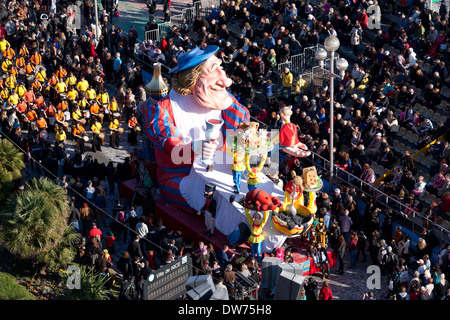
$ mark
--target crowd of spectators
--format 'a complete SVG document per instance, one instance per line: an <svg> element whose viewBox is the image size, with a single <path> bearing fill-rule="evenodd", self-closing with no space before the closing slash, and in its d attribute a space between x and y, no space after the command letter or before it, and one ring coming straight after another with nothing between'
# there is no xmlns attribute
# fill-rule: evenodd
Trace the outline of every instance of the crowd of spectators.
<svg viewBox="0 0 450 320"><path fill-rule="evenodd" d="M46 144L55 144L55 149L61 147L64 153L66 140L73 139L79 152L85 153L84 143L78 143L75 128L80 123L79 133L95 136L108 126L112 129L113 115L128 121L137 104L146 99L141 68L133 60L134 46L139 35L132 25L128 33L112 24L113 15L112 11L117 5L108 0L103 3L104 10L99 10L99 26L95 28L94 8L87 2L82 4L80 15L74 19L81 26L75 27L73 17L77 14L71 11L70 2L62 2L55 8L50 8L38 1L15 1L1 2L3 7L0 28L1 73L2 131L25 150L32 150L35 146L43 148ZM98 116L101 122L95 130L90 126L94 124L94 116ZM118 92L108 92L107 84L113 84L118 88ZM99 143L95 148L93 143L92 151L101 150Z"/></svg>
<svg viewBox="0 0 450 320"><path fill-rule="evenodd" d="M280 129L279 108L290 104L294 112L291 121L298 125L300 138L310 149L325 159L329 158L329 125L331 117L335 124L334 151L339 176L348 180L350 173L371 185L377 180L375 163L395 172L382 183L381 190L407 207L403 214L410 214L410 210L425 211L426 217L438 223L446 219L450 208L450 174L447 163L450 159L450 148L446 137L448 122L425 116L418 106L447 115L448 66L450 58L448 12L443 4L436 15L425 9L423 0L379 3L382 13L393 17L387 31L369 30L367 8L377 1L327 1L316 6L304 1L272 1L269 5L253 0L225 1L207 17L197 17L193 23L176 26L158 42L142 41L138 48L152 61L158 61L170 68L175 66L179 55L196 46L218 44L223 67L234 81L230 89L240 102L249 107L252 116L274 129ZM28 114L47 118L46 110L52 105L58 106L62 98L47 86L54 74L64 82L74 76L74 87L83 77L98 96L105 82L117 83L119 110L128 120L128 109L144 100L142 72L133 62L134 45L138 42L138 33L132 26L128 33L113 25L114 4L106 1L100 15L101 24L97 29L93 21L93 7L83 2L84 25L79 31L68 27L68 2L49 9L44 3L25 1L1 2L0 25L2 121L2 132L59 176L70 175L75 180L59 183L77 190L86 197L98 197L98 208L102 208L102 198L118 180L129 177L129 169L109 167L81 157L80 153L69 156L34 131ZM354 187L336 189L334 194L321 193L317 206L322 217L330 215L328 230L330 247L348 246L361 230L367 235L369 255L373 262L380 265L392 281L390 296L400 300L409 289L409 297L425 299L448 297L448 263L449 248L443 246L439 252L439 270L435 265L423 266L438 243L426 227L415 250L416 256L410 257L408 235L394 233L389 228L396 213L380 208L374 199L368 199L364 217L360 219L356 209L350 211L348 206L361 197L355 180ZM90 263L103 273L109 264L95 256L107 257L98 248L100 242L111 236L130 244L117 266L127 279L133 278L137 293L147 272L190 252L198 269L214 275L232 287L236 270L259 281L258 266L244 255L238 264L232 263L224 248L216 254L210 245L188 243L179 232L165 228L162 221L154 219L149 209L139 213L115 203L114 218L127 223L134 233L115 225L107 225L114 235L98 234L96 226L105 227L105 218L77 196L73 193L74 223L83 236L101 241L89 241ZM336 82L335 113L332 118L328 112L330 100L328 87L312 89L306 81L287 68L279 75L276 68L304 49L320 43L329 35L337 36L343 47L351 48L355 61L342 79ZM279 184L286 185L290 172L313 159L306 158L299 160L288 157L277 174L270 177ZM437 162L431 167L420 167L412 157L414 153L440 137L430 148L429 156ZM403 282L402 273L412 260L418 274L418 284ZM440 199L427 207L421 199L427 191ZM402 128L419 136L414 142L402 140ZM410 151L399 152L395 142L401 141L410 146ZM146 31L158 28L155 20L146 25ZM261 92L263 98L256 109L257 92ZM151 243L139 239L144 237L153 237ZM319 159L314 164L324 167L324 162ZM424 178L420 171L428 173L429 181ZM385 217L380 229L380 213ZM365 257L365 251L352 248ZM35 145L42 147L32 153ZM32 73L25 68L30 63ZM105 242L109 250L115 247ZM155 248L147 243L159 244ZM102 167L105 173L99 177Z"/></svg>
<svg viewBox="0 0 450 320"><path fill-rule="evenodd" d="M214 44L219 45L223 68L233 80L230 90L250 111L252 116L272 129L279 129L282 124L279 113L280 108L286 105L291 106L294 112L291 121L298 125L300 140L324 159L329 159L330 96L327 81L323 87L312 86L302 77L287 68L276 73L277 66L309 47L322 43L327 36L337 36L342 47L353 53L352 61L343 78L335 82L334 147L333 153L340 178L353 181L355 177L380 190L403 205L404 215L410 215L412 210L423 212L433 205L434 210L426 211L426 217L439 224L448 217L450 193L450 174L446 172L450 148L446 139L448 124L446 117L448 109L448 66L450 61L448 10L442 2L437 13L426 9L424 0L397 3L385 1L326 1L315 6L307 1L274 1L269 3L245 0L240 1L224 1L206 17L197 16L192 24L173 25L171 30L158 42L149 40L141 42L140 49L152 61L158 61L170 68L176 65L177 57L193 47ZM379 7L389 26L386 30L370 29L367 8L373 5ZM295 159L288 159L283 165L277 177L287 182ZM426 156L432 163L420 164L414 154L437 139L442 139L432 144ZM390 170L394 171L380 182L377 178ZM434 201L424 201L427 194L435 195ZM324 168L324 161L316 158L315 164ZM148 23L147 30L155 28L155 23Z"/></svg>
<svg viewBox="0 0 450 320"><path fill-rule="evenodd" d="M68 224L81 235L82 241L77 247L77 261L92 268L99 274L108 274L112 276L107 285L112 288L118 271L128 277L125 260L118 261L113 255L129 255L130 273L136 277L135 285L142 284L142 277L138 276L139 272L148 272L149 267L141 268L140 264L150 248L143 247L145 254L139 257L139 247L134 246L135 235L142 235L144 218L149 225L149 235L163 229L162 221L153 219L152 201L149 190L153 185L149 170L135 149L121 163L105 163L85 151L104 152L101 147L109 144L103 140L101 144L92 143L91 151L78 142L74 129L84 125L83 130L92 142L94 135L110 130L113 118L125 120L128 136L128 150L136 146L137 136L132 139L131 120L137 121L133 114L137 105L146 99L141 68L134 63L133 53L138 34L133 25L127 33L113 24L118 1L102 0L103 11L99 8L99 26L95 26L95 10L91 1L82 1L79 16L71 10L72 1L47 2L43 1L0 1L0 68L1 138L9 140L25 153L24 160L26 167L18 184L24 185L26 179L35 176L46 176L66 190L71 208ZM120 183L134 177L138 180L138 185L132 197L131 203L121 204L119 187ZM154 262L149 266L154 269L167 262L167 257L158 249ZM111 212L108 203L117 197ZM125 251L117 245L119 241L125 244ZM170 236L167 228L163 234ZM149 201L143 201L142 193ZM113 86L119 90L110 91ZM81 23L77 28L73 23Z"/></svg>
<svg viewBox="0 0 450 320"><path fill-rule="evenodd" d="M308 47L321 44L327 36L337 36L352 61L343 78L335 81L334 148L333 152L338 176L349 183L337 188L335 194L319 193L318 210L321 216L331 216L328 230L333 250L337 249L338 235L344 216L350 216L353 224L344 223L345 247L359 237L365 240L352 248L352 267L355 262L355 254L365 256L366 244L373 263L381 266L393 283L388 298L405 299L405 290L409 290L411 299L448 298L448 283L443 276L435 280L434 270L440 268L436 274L448 274L448 252L444 242L438 265L427 267L432 276L421 276L418 287L403 283L405 269L418 266L425 256L431 257L432 249L439 246L439 241L430 235L430 222L424 221L424 230L418 247L409 249L410 239L406 234L392 240L392 220L412 215L412 211L420 212L424 217L438 224L449 220L450 202L450 173L448 167L450 152L447 127L450 50L449 43L448 8L441 2L436 13L426 8L425 1L325 1L315 6L307 1L273 1L269 3L249 0L225 1L207 17L196 17L192 24L173 25L171 30L159 42L150 40L141 42L139 49L153 62L159 61L169 69L176 65L178 56L197 46L218 45L223 67L234 82L229 90L249 109L253 117L271 129L280 129L282 124L279 113L280 108L287 105L293 108L292 122L298 125L299 139L322 158L295 159L288 156L276 174L267 174L281 188L290 180L291 172L312 163L325 170L325 159L329 159L330 100L328 82L322 87L311 86L305 79L287 68L277 73L277 67ZM383 30L371 29L367 8L373 5L378 7L389 27ZM357 207L346 213L349 204L361 199L367 204L363 218L359 216ZM415 154L424 148L428 162L421 164ZM380 206L376 200L388 196L391 209ZM440 293L433 292L427 284L433 280ZM154 22L147 25L146 31L156 29L158 25ZM363 195L359 190L361 185L355 177L365 182ZM436 196L435 201L424 201L429 194ZM384 194L373 192L375 186ZM364 296L368 299L373 298L373 293ZM386 171L391 174L379 179ZM428 248L425 254L422 245Z"/></svg>

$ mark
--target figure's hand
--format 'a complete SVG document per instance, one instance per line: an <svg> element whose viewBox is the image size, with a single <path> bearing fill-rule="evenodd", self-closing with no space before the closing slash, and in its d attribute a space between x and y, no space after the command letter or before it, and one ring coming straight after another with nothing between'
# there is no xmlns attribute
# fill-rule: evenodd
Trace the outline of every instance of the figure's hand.
<svg viewBox="0 0 450 320"><path fill-rule="evenodd" d="M206 160L212 159L214 156L215 151L219 143L217 140L212 141L204 142L203 145L202 154L202 158Z"/></svg>
<svg viewBox="0 0 450 320"><path fill-rule="evenodd" d="M295 146L305 151L308 151L308 147L303 143L300 142Z"/></svg>
<svg viewBox="0 0 450 320"><path fill-rule="evenodd" d="M287 153L296 157L306 157L310 155L311 153L310 151L306 151L296 147L288 147L282 149Z"/></svg>

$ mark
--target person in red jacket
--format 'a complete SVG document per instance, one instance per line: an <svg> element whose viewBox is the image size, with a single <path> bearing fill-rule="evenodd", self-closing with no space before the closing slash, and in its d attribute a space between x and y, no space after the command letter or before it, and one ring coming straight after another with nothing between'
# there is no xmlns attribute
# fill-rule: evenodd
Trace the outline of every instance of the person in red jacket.
<svg viewBox="0 0 450 320"><path fill-rule="evenodd" d="M333 300L332 292L331 289L330 289L327 281L324 281L321 289L319 295L319 300Z"/></svg>
<svg viewBox="0 0 450 320"><path fill-rule="evenodd" d="M368 16L364 7L359 14L357 20L360 24L363 30L366 31L368 28Z"/></svg>
<svg viewBox="0 0 450 320"><path fill-rule="evenodd" d="M98 234L99 238L99 241L101 241L102 232L97 226L95 222L92 223L92 228L88 233L88 238L92 238L97 236Z"/></svg>
<svg viewBox="0 0 450 320"><path fill-rule="evenodd" d="M169 44L165 37L166 36L161 36L161 39L159 48L163 53L167 51L169 48Z"/></svg>
<svg viewBox="0 0 450 320"><path fill-rule="evenodd" d="M448 212L450 212L450 194L449 192L445 192L439 204L440 207L442 207L442 210L444 214Z"/></svg>

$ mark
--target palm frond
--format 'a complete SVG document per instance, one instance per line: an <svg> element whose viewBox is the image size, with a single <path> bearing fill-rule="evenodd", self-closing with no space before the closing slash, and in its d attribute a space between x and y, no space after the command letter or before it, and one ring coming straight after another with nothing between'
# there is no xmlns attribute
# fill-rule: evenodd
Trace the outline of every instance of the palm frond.
<svg viewBox="0 0 450 320"><path fill-rule="evenodd" d="M34 189L29 189L24 191L15 193L7 201L1 211L0 224L3 229L1 238L9 250L21 258L31 258L48 251L55 247L61 240L64 234L64 230L67 225L67 219L60 214L60 210L56 206L54 202L46 194Z"/></svg>
<svg viewBox="0 0 450 320"><path fill-rule="evenodd" d="M0 139L0 172L5 173L9 173L11 180L17 179L21 177L21 171L25 166L23 159L24 157L22 152L14 146L11 142L6 139Z"/></svg>

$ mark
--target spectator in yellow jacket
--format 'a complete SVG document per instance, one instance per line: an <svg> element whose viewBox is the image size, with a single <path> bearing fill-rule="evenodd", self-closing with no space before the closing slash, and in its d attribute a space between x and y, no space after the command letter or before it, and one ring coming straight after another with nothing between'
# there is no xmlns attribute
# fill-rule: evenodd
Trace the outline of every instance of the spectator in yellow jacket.
<svg viewBox="0 0 450 320"><path fill-rule="evenodd" d="M293 82L293 75L290 71L289 68L285 68L284 72L280 76L282 80L282 90L281 94L284 98L285 94L285 93L287 90L288 98L291 98Z"/></svg>

